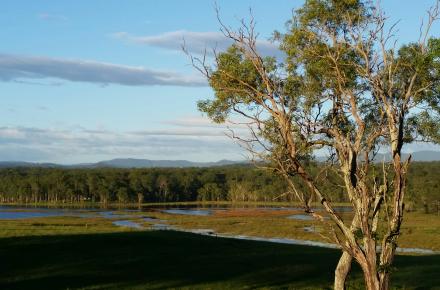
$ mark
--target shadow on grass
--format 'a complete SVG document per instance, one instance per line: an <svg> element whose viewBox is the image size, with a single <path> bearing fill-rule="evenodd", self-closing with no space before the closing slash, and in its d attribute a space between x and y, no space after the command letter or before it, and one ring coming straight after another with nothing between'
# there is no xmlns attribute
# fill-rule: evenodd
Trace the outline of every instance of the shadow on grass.
<svg viewBox="0 0 440 290"><path fill-rule="evenodd" d="M160 231L140 232L11 238L0 239L0 289L71 289L78 288L101 289L150 289L186 287L197 288L310 288L318 289L329 288L332 282L333 271L340 251L314 247L287 245L201 236L187 233ZM396 259L397 271L393 277L396 286L410 288L429 289L431 285L439 285L440 256L411 257L401 256ZM361 277L359 271L355 269L353 285L360 285Z"/></svg>

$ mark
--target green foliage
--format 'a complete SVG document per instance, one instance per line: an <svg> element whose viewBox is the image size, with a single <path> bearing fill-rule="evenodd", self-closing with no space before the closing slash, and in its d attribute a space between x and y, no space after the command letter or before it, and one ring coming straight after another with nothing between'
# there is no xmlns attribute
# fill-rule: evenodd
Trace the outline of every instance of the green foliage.
<svg viewBox="0 0 440 290"><path fill-rule="evenodd" d="M397 269L397 268L392 266L388 264L383 265L381 264L382 265L378 265L378 270L377 270L378 272L389 273L395 272Z"/></svg>
<svg viewBox="0 0 440 290"><path fill-rule="evenodd" d="M261 91L265 91L265 85L262 80L260 75L250 60L244 56L242 50L235 46L232 46L224 53L219 54L218 58L217 69L212 74L209 80L209 84L215 91L216 99L201 101L198 104L199 110L205 112L214 121L218 123L222 123L231 111L238 110L240 105L244 105L248 110L252 110L254 101L253 97L248 94L249 87L256 88ZM267 70L275 70L274 58L266 58L263 60Z"/></svg>
<svg viewBox="0 0 440 290"><path fill-rule="evenodd" d="M354 235L357 240L360 240L364 238L364 236L362 231L363 230L359 228L354 231Z"/></svg>
<svg viewBox="0 0 440 290"><path fill-rule="evenodd" d="M0 202L7 203L29 203L42 202L65 203L90 202L105 202L136 203L140 200L144 202L210 201L258 201L265 202L294 200L294 196L287 193L289 189L284 179L267 171L254 168L250 166L206 168L128 169L50 169L38 168L0 169ZM440 181L437 177L440 173L440 162L414 162L410 168L408 178L406 207L407 211L426 208L430 212L436 211L436 202L440 200ZM325 182L320 182L320 187L330 193L329 197L336 202L347 202L343 187L341 187L339 178L330 171L327 175ZM300 192L307 192L307 188L298 177L292 177ZM320 164L315 164L311 162L307 169L316 176L320 170Z"/></svg>
<svg viewBox="0 0 440 290"><path fill-rule="evenodd" d="M225 200L225 195L223 191L217 184L218 183L206 183L197 191L198 195L198 199L202 201L210 201L221 200Z"/></svg>
<svg viewBox="0 0 440 290"><path fill-rule="evenodd" d="M117 198L119 203L125 203L129 200L128 191L126 187L120 187L117 192Z"/></svg>
<svg viewBox="0 0 440 290"><path fill-rule="evenodd" d="M363 1L355 0L306 0L303 7L297 10L297 15L302 26L314 27L321 26L327 26L336 29L343 29L349 20L347 15L350 15L353 22L359 22L367 20L366 13Z"/></svg>

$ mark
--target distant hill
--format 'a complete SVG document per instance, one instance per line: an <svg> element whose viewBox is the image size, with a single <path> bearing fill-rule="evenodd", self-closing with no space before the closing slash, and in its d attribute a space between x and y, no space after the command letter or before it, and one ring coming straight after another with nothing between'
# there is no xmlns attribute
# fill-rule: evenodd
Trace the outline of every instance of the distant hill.
<svg viewBox="0 0 440 290"><path fill-rule="evenodd" d="M184 160L152 160L144 159L122 158L108 160L95 163L84 163L68 165L63 165L52 163L37 163L16 161L18 162L10 161L0 161L0 168L34 167L53 168L177 168L200 167L209 167L235 165L247 165L250 163L246 161L240 161L222 160L215 162L195 162ZM419 151L412 153L412 160L421 162L440 161L440 151ZM390 154L378 154L375 159L378 163L383 160L388 161L392 160ZM316 161L325 161L325 157L316 157ZM403 154L404 158L408 156L408 154Z"/></svg>
<svg viewBox="0 0 440 290"><path fill-rule="evenodd" d="M30 162L14 161L0 161L0 168L6 168L25 167L38 167L51 168L62 167L64 166L52 163L34 163Z"/></svg>
<svg viewBox="0 0 440 290"><path fill-rule="evenodd" d="M53 168L155 168L173 168L196 167L208 167L232 165L236 165L246 163L245 161L238 161L222 160L215 162L193 162L185 160L152 160L144 159L121 158L93 163L86 163L67 165L63 165L51 163L37 163L16 161L18 162L10 161L0 161L0 168L34 167Z"/></svg>
<svg viewBox="0 0 440 290"><path fill-rule="evenodd" d="M185 160L159 160L137 159L130 159L114 159L106 161L101 161L90 166L95 167L104 167L127 168L141 168L162 167L160 168L169 167L179 167L177 168L186 167L205 167L220 166L237 164L242 162L226 160L222 160L215 162L193 162Z"/></svg>

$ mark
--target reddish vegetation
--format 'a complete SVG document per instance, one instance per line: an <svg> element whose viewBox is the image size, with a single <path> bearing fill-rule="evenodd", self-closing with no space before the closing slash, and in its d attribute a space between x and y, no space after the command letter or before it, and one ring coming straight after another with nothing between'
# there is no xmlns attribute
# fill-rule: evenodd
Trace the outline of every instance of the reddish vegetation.
<svg viewBox="0 0 440 290"><path fill-rule="evenodd" d="M273 210L269 209L249 208L245 208L241 209L233 209L218 211L214 211L214 216L223 217L251 217L272 216L277 216L290 215L294 214L303 213L296 210Z"/></svg>

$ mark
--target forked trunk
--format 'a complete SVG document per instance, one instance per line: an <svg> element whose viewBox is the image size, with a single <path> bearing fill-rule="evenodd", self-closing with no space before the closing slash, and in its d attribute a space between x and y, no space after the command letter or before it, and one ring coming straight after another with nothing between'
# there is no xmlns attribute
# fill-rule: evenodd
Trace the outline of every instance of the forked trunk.
<svg viewBox="0 0 440 290"><path fill-rule="evenodd" d="M388 290L389 288L389 274L387 273L384 275L378 275L374 273L364 273L364 277L366 286L366 289L371 290Z"/></svg>

